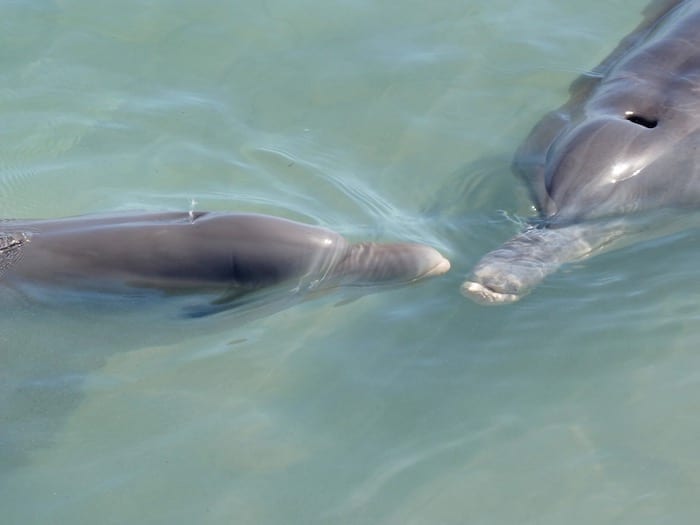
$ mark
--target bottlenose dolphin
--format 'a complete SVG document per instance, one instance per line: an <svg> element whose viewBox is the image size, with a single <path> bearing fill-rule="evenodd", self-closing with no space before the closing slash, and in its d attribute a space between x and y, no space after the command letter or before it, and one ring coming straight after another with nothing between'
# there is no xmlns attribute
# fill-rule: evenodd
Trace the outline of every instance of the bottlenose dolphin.
<svg viewBox="0 0 700 525"><path fill-rule="evenodd" d="M52 289L107 294L162 292L176 294L204 292L220 293L219 305L247 293L276 285L288 285L287 290L299 292L345 286L375 286L407 283L446 272L450 263L432 247L409 243L351 243L339 234L330 230L271 216L253 214L172 212L72 218L52 220L7 220L0 223L0 285L25 291Z"/></svg>
<svg viewBox="0 0 700 525"><path fill-rule="evenodd" d="M570 99L560 108L546 115L534 128L515 154L513 169L527 185L540 216L524 231L482 258L462 286L463 294L483 304L515 302L564 263L581 260L619 241L631 231L631 216L654 210L700 207L700 0L667 0L655 2L645 9L643 22L591 73L576 80L570 88Z"/></svg>

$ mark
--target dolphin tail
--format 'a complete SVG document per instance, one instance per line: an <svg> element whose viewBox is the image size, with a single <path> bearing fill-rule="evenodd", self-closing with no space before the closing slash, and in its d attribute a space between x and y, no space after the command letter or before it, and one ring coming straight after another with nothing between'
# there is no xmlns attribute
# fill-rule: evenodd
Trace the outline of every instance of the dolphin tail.
<svg viewBox="0 0 700 525"><path fill-rule="evenodd" d="M601 250L621 235L622 231L618 224L612 224L598 228L592 227L589 223L558 228L532 227L525 230L482 258L473 269L469 278L462 283L461 290L462 294L480 304L505 304L515 302L528 293L549 275L557 270L562 264L582 260Z"/></svg>

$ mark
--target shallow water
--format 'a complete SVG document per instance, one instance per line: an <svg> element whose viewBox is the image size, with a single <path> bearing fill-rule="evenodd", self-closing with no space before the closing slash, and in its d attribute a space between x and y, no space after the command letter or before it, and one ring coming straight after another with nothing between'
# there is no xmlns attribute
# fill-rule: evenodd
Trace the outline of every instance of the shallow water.
<svg viewBox="0 0 700 525"><path fill-rule="evenodd" d="M560 272L518 305L486 309L461 298L457 287L472 264L519 228L512 218L531 213L526 194L507 170L513 150L541 115L564 101L570 80L598 63L637 22L646 0L366 2L273 1L259 2L114 2L110 5L80 0L4 2L0 7L0 204L6 217L49 217L130 210L197 209L267 212L330 227L354 239L408 239L433 244L451 258L454 270L443 278L345 303L342 293L248 316L229 313L196 320L181 320L167 306L132 310L128 304L105 308L75 300L60 308L11 300L0 322L0 498L3 523L410 524L694 524L700 515L697 437L700 433L700 309L697 285L697 227L612 252Z"/></svg>

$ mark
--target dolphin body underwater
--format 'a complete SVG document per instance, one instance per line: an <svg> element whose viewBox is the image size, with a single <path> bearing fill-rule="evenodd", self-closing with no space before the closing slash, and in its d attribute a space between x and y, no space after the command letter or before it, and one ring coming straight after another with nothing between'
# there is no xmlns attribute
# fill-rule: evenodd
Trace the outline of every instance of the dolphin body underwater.
<svg viewBox="0 0 700 525"><path fill-rule="evenodd" d="M0 222L0 284L29 296L38 289L41 293L68 290L87 296L111 294L124 297L175 294L213 293L217 298L210 309L198 310L203 316L236 306L236 299L255 291L280 286L289 294L347 286L380 286L404 284L449 271L449 261L431 247L409 243L351 243L334 231L271 216L251 214L170 212L70 218L51 220L8 220Z"/></svg>
<svg viewBox="0 0 700 525"><path fill-rule="evenodd" d="M593 72L576 80L570 88L570 99L558 109L546 115L534 128L516 153L512 168L526 184L540 216L526 229L481 259L461 288L463 294L482 304L499 304L517 301L563 264L582 260L625 238L633 229L633 219L655 210L700 208L700 0L657 0L644 10L644 20Z"/></svg>

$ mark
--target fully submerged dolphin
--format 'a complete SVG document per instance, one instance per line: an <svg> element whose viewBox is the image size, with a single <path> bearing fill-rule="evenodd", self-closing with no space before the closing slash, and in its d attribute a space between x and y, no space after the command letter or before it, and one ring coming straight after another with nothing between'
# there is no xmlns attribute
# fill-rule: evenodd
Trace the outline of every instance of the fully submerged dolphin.
<svg viewBox="0 0 700 525"><path fill-rule="evenodd" d="M451 266L434 248L418 244L404 243L381 244L368 242L352 244L334 231L265 215L222 213L174 213L71 218L52 220L7 220L0 223L0 284L21 290L48 289L120 294L156 292L177 293L214 292L231 299L253 291L277 285L287 285L290 291L325 289L340 286L374 286L407 283L446 272Z"/></svg>
<svg viewBox="0 0 700 525"><path fill-rule="evenodd" d="M518 300L562 264L583 259L601 250L631 231L630 215L654 210L676 208L700 208L700 0L658 0L645 9L643 22L590 74L580 77L571 87L569 101L560 108L546 115L535 127L516 153L513 165L515 171L527 185L540 216L530 227L481 259L462 286L462 293L480 303L508 303Z"/></svg>

